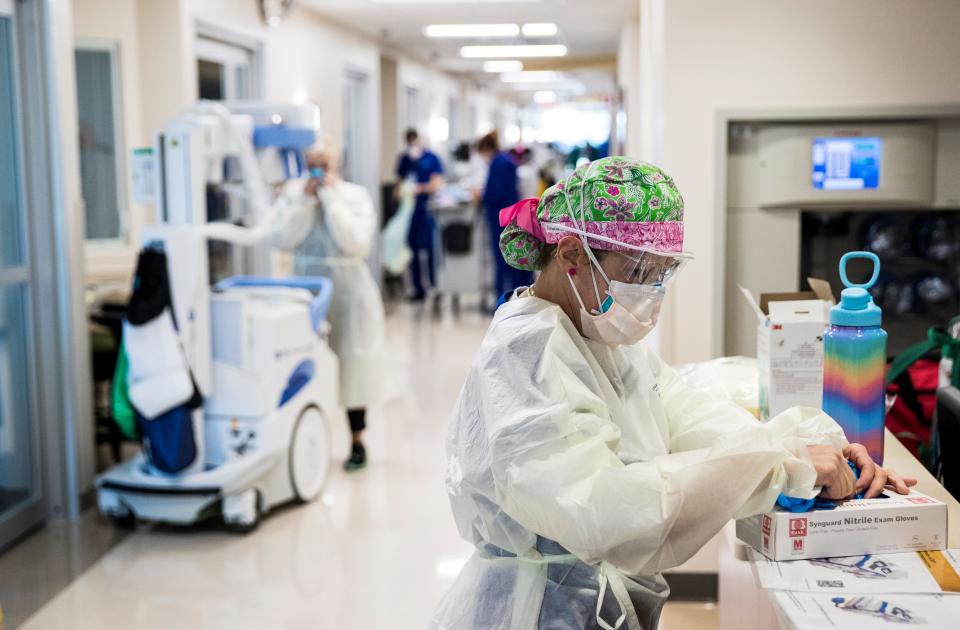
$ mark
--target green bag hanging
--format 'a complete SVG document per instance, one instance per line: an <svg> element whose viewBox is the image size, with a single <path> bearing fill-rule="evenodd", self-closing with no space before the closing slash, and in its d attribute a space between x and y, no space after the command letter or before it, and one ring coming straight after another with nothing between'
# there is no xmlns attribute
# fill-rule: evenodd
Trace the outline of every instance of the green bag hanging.
<svg viewBox="0 0 960 630"><path fill-rule="evenodd" d="M124 346L121 342L112 383L112 416L124 437L138 441L139 437L135 412L129 398L127 389L128 361Z"/></svg>
<svg viewBox="0 0 960 630"><path fill-rule="evenodd" d="M955 338L951 333L957 326L960 317L952 319L946 328L930 328L928 332L928 339L907 348L892 361L886 377L886 383L891 383L912 364L933 350L939 350L943 358L952 359L952 370L950 376L950 384L954 387L960 387L960 339Z"/></svg>

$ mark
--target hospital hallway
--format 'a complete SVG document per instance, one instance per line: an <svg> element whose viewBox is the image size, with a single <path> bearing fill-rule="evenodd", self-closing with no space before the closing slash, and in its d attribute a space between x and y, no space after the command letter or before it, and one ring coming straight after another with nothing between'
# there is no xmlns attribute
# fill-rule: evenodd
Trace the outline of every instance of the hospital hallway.
<svg viewBox="0 0 960 630"><path fill-rule="evenodd" d="M244 536L210 524L193 529L144 525L122 538L110 535L107 521L90 524L71 542L22 542L22 553L0 558L0 575L15 576L23 570L25 584L4 580L0 588L9 626L32 630L92 630L101 628L202 630L307 629L367 630L373 628L424 629L434 608L470 554L472 548L458 536L445 493L444 430L473 357L490 319L468 308L458 317L447 308L439 318L431 310L403 305L388 316L388 342L395 367L394 400L371 415L368 444L370 463L365 470L347 475L338 466L348 447L345 418L333 419L336 454L332 475L323 496L309 505L284 507L265 517L256 530ZM663 628L709 630L717 625L715 606L708 603L668 603ZM67 570L60 555L72 556L72 563L82 562L79 546L94 541L110 550L59 593L47 592ZM43 606L20 626L18 602ZM33 535L39 538L62 535L63 530L55 527Z"/></svg>
<svg viewBox="0 0 960 630"><path fill-rule="evenodd" d="M882 629L906 610L934 630L960 610L960 0L211 0L0 0L0 630L757 630ZM890 528L846 529L881 522L839 510L893 509L904 501Z"/></svg>

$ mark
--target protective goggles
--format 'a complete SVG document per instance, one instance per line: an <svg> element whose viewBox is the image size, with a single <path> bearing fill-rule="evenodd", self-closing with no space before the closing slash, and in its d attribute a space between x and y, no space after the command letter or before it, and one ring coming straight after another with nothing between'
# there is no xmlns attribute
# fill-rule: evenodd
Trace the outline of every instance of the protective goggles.
<svg viewBox="0 0 960 630"><path fill-rule="evenodd" d="M627 278L622 282L655 286L666 286L694 256L688 252L666 252L629 244L601 235L590 233L584 230L566 225L553 223L544 223L543 228L548 231L563 232L579 235L595 264L600 265L593 256L588 240L608 243L617 249L607 249L611 254L617 255L622 262L621 272L616 279Z"/></svg>
<svg viewBox="0 0 960 630"><path fill-rule="evenodd" d="M618 271L615 275L624 283L654 286L666 286L682 269L692 257L690 254L661 252L649 250L626 251L611 251L607 256L616 256L618 260Z"/></svg>

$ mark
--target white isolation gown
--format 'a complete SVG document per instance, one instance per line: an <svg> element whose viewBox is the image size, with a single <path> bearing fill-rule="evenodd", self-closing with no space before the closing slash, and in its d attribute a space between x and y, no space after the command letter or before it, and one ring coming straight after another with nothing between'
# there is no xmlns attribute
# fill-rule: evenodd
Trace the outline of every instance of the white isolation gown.
<svg viewBox="0 0 960 630"><path fill-rule="evenodd" d="M313 230L295 251L294 268L297 275L329 276L333 282L333 292L328 318L330 325L330 345L340 362L340 405L348 409L364 408L382 401L384 388L385 318L381 294L365 260L370 251L377 228L377 216L369 195L363 187L341 180L320 189Z"/></svg>
<svg viewBox="0 0 960 630"><path fill-rule="evenodd" d="M542 299L517 295L498 310L465 384L449 431L447 488L459 531L477 550L435 612L431 627L446 630L563 630L604 628L655 629L669 590L659 572L687 561L732 518L770 510L780 492L803 497L816 496L815 474L804 444L845 444L841 427L816 409L792 409L763 425L736 405L692 391L646 345L612 348L583 339L559 307Z"/></svg>

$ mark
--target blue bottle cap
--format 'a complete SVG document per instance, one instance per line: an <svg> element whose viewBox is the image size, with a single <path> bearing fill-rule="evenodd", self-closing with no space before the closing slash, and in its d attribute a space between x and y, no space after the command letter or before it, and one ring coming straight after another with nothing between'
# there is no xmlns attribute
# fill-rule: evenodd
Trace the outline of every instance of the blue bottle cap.
<svg viewBox="0 0 960 630"><path fill-rule="evenodd" d="M879 276L880 266L879 258L875 254L868 252L849 252L842 257L839 265L841 279L846 287L842 292L840 303L831 308L830 315L830 321L832 325L861 327L876 326L881 325L882 317L882 311L873 301L872 297L868 291L874 284ZM856 284L849 281L846 272L847 261L858 258L870 260L873 264L873 272L869 281L862 284Z"/></svg>

